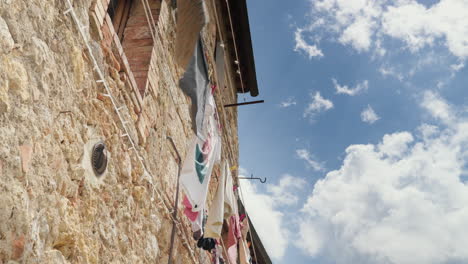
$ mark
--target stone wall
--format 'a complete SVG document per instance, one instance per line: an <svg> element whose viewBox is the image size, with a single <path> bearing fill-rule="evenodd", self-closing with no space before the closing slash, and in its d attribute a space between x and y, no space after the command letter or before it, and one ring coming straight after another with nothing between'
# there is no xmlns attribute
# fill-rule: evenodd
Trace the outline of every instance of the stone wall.
<svg viewBox="0 0 468 264"><path fill-rule="evenodd" d="M173 60L173 46L175 31L172 11L167 0L160 2L157 19L157 39L152 49L145 83L140 82L141 74L132 72L131 67L135 61L128 60L123 47L116 42L111 28L105 26L109 17L96 17L97 0L72 1L79 20L86 26L84 30L94 54L125 120L148 172L146 173L123 133L122 125L102 84L95 82L98 78L84 41L70 16L62 13L68 9L66 0L0 0L0 263L167 263L172 222L170 216L175 200L178 165L177 155L166 137L172 137L179 152L184 157L188 140L193 133L191 129L190 101L176 85L181 73L175 66ZM237 101L233 80L228 80L227 88L219 88L215 94L223 130L223 157L229 159L231 164L236 165L238 157L237 126L237 113L235 108L224 109L221 105ZM178 204L180 227L177 232L174 250L174 263L209 263L208 255L196 248L188 223L181 212L182 206ZM96 177L90 166L90 152L93 145L101 140L106 144L109 156L108 168L104 176ZM213 61L216 27L211 19L203 34L207 47L210 72L214 80ZM219 169L216 165L210 188L209 201L216 187ZM211 14L214 9L208 5Z"/></svg>

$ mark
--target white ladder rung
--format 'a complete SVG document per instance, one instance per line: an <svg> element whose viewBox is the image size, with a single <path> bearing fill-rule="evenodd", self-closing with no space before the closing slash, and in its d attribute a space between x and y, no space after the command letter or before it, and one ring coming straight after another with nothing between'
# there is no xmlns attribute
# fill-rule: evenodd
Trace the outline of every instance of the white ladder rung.
<svg viewBox="0 0 468 264"><path fill-rule="evenodd" d="M72 11L72 8L67 9L66 12L65 10L63 14L65 15Z"/></svg>

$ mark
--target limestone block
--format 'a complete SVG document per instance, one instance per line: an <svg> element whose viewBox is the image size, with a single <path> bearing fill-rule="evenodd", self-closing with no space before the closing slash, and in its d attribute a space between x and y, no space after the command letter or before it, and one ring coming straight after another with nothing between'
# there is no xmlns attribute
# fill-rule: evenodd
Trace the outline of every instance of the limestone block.
<svg viewBox="0 0 468 264"><path fill-rule="evenodd" d="M82 51L76 47L73 47L73 50L71 54L71 58L73 67L74 79L77 85L79 85L83 82L84 78L84 62L82 54Z"/></svg>
<svg viewBox="0 0 468 264"><path fill-rule="evenodd" d="M0 114L7 112L10 110L10 101L8 93L8 84L7 80L3 80L5 81L3 82L0 81Z"/></svg>
<svg viewBox="0 0 468 264"><path fill-rule="evenodd" d="M30 55L33 59L37 66L38 65L42 65L48 68L51 66L55 66L55 60L53 56L52 57L52 52L46 42L43 41L43 40L36 37L32 37L32 41L30 49ZM42 71L46 69L41 69Z"/></svg>
<svg viewBox="0 0 468 264"><path fill-rule="evenodd" d="M141 201L146 192L146 189L142 186L135 186L133 190L133 196L135 199L135 201Z"/></svg>
<svg viewBox="0 0 468 264"><path fill-rule="evenodd" d="M146 140L149 135L149 128L148 128L146 116L143 114L141 114L138 119L137 124L138 133L140 141L140 142L143 146L146 142Z"/></svg>
<svg viewBox="0 0 468 264"><path fill-rule="evenodd" d="M62 254L59 250L51 249L52 250L47 250L43 259L44 261L44 263L59 264L63 264L68 263Z"/></svg>
<svg viewBox="0 0 468 264"><path fill-rule="evenodd" d="M155 261L158 255L159 251L158 241L154 235L149 235L147 241L147 245L145 251L145 256L149 257L147 258L154 261Z"/></svg>
<svg viewBox="0 0 468 264"><path fill-rule="evenodd" d="M4 64L5 66L4 71L7 75L9 86L9 91L20 98L23 102L24 101L28 100L30 96L29 89L29 81L27 72L23 64L16 60L6 60Z"/></svg>
<svg viewBox="0 0 468 264"><path fill-rule="evenodd" d="M13 48L15 43L12 37L9 29L8 26L1 16L0 18L0 54L3 53L9 53Z"/></svg>

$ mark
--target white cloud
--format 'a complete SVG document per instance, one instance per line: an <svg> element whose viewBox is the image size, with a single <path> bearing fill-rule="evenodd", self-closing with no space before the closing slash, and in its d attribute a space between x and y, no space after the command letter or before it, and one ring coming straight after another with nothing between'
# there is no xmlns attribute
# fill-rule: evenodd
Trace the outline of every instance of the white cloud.
<svg viewBox="0 0 468 264"><path fill-rule="evenodd" d="M240 184L241 193L243 197L244 205L251 220L264 246L270 257L276 260L280 260L285 254L288 243L288 230L285 224L285 215L277 209L278 203L277 198L271 195L260 193L256 186L251 182L243 179ZM277 189L273 187L273 192L277 192ZM287 191L278 191L281 193L285 193ZM290 188L292 186L286 186L286 188Z"/></svg>
<svg viewBox="0 0 468 264"><path fill-rule="evenodd" d="M302 190L306 185L306 181L303 179L289 175L290 174L284 174L280 180L278 185L271 184L267 184L267 190L271 195L273 199L274 199L278 206L283 205L291 206L297 204L299 198L297 192L298 190Z"/></svg>
<svg viewBox="0 0 468 264"><path fill-rule="evenodd" d="M468 14L468 2L465 0L442 0L429 8L415 1L397 1L394 6L390 6L383 16L382 20L383 32L389 36L403 40L412 49L418 49L427 45L433 45L436 39L442 39L452 54L459 57L464 57L468 56L468 20L466 14Z"/></svg>
<svg viewBox="0 0 468 264"><path fill-rule="evenodd" d="M333 102L329 100L322 97L319 91L314 94L310 94L312 99L311 103L308 105L304 112L304 117L309 117L312 121L315 117L315 115L321 112L327 111L333 108L334 107Z"/></svg>
<svg viewBox="0 0 468 264"><path fill-rule="evenodd" d="M314 11L324 15L328 20L324 25L333 32L338 33L338 41L343 44L348 44L359 51L368 51L371 47L374 33L378 24L376 20L382 13L381 2L383 1L361 0L323 0L321 1L311 1Z"/></svg>
<svg viewBox="0 0 468 264"><path fill-rule="evenodd" d="M337 81L337 80L333 78L332 80L336 91L336 94L344 94L352 96L356 95L368 89L368 80L364 80L363 82L357 84L354 88L350 88L346 85L341 86Z"/></svg>
<svg viewBox="0 0 468 264"><path fill-rule="evenodd" d="M465 67L465 63L462 61L457 64L454 64L450 65L451 70L451 74L450 79L454 78L457 72L458 72Z"/></svg>
<svg viewBox="0 0 468 264"><path fill-rule="evenodd" d="M468 240L468 186L460 177L465 174L468 163L468 121L458 116L451 106L435 93L427 92L423 97L422 104L434 118L444 120L449 116L453 117L453 122L442 123L438 126L423 124L419 129L421 136L414 137L410 132L401 132L385 135L379 144L351 145L346 150L346 156L340 169L328 173L324 179L318 181L302 210L299 245L308 255L329 258L334 263L410 264L417 263L468 263L468 253L466 247Z"/></svg>
<svg viewBox="0 0 468 264"><path fill-rule="evenodd" d="M381 41L386 38L392 38L402 41L409 50L416 51L424 47L442 44L454 55L461 58L468 57L468 12L468 0L441 0L437 3L428 7L413 0L401 0L397 1L381 0L311 0L312 10L312 17L314 21L318 18L325 20L321 24L323 29L330 33L335 35L339 42L345 45L349 45L359 52L375 49L377 54L385 54L385 48L381 45Z"/></svg>
<svg viewBox="0 0 468 264"><path fill-rule="evenodd" d="M382 75L382 76L386 77L388 76L393 77L399 80L399 81L403 81L404 79L403 74L398 72L392 67L385 66L381 66L379 69L379 71Z"/></svg>
<svg viewBox="0 0 468 264"><path fill-rule="evenodd" d="M461 70L465 66L464 62L460 62L457 64L450 65L451 69L455 72L457 72Z"/></svg>
<svg viewBox="0 0 468 264"><path fill-rule="evenodd" d="M303 29L297 28L295 32L295 46L294 51L298 52L302 51L306 53L308 56L310 60L314 57L322 57L324 56L322 51L315 45L311 45L306 42L303 37Z"/></svg>
<svg viewBox="0 0 468 264"><path fill-rule="evenodd" d="M372 27L372 23L369 19L362 17L358 18L350 25L344 30L339 40L343 44L351 44L356 50L361 51L366 51L370 49L371 43Z"/></svg>
<svg viewBox="0 0 468 264"><path fill-rule="evenodd" d="M313 156L310 152L305 149L297 149L296 152L296 154L298 158L303 160L306 161L307 165L316 171L323 171L324 169L324 168L323 164L315 160Z"/></svg>
<svg viewBox="0 0 468 264"><path fill-rule="evenodd" d="M380 118L375 112L371 106L369 105L360 113L361 119L362 121L367 123L372 124L379 120Z"/></svg>
<svg viewBox="0 0 468 264"><path fill-rule="evenodd" d="M421 105L424 108L435 118L440 121L447 124L453 122L454 115L454 111L450 105L442 99L439 95L435 93L430 91L426 91L423 96L423 99Z"/></svg>
<svg viewBox="0 0 468 264"><path fill-rule="evenodd" d="M285 101L281 102L280 102L279 106L282 108L286 108L297 104L297 103L294 97L288 97Z"/></svg>

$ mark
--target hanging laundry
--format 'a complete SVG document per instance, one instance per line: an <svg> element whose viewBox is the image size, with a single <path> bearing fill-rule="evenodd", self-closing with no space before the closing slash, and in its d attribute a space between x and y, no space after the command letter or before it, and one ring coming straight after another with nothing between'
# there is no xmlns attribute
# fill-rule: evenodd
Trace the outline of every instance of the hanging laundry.
<svg viewBox="0 0 468 264"><path fill-rule="evenodd" d="M240 221L241 221L240 226L242 237L245 240L247 238L247 234L249 230L249 225L248 218L244 216L246 215L244 213L242 216L241 214ZM245 217L242 217L243 216Z"/></svg>
<svg viewBox="0 0 468 264"><path fill-rule="evenodd" d="M224 219L228 219L233 215L237 213L237 198L236 198L233 186L233 180L229 168L227 168L223 171L226 173L225 181L226 181L225 195L224 202L225 207L224 208Z"/></svg>
<svg viewBox="0 0 468 264"><path fill-rule="evenodd" d="M210 251L215 248L216 244L216 240L212 238L206 238L202 237L198 240L197 245L197 247L200 248L202 248L207 251Z"/></svg>
<svg viewBox="0 0 468 264"><path fill-rule="evenodd" d="M209 81L206 63L203 48L202 40L199 39L193 53L193 56L183 76L179 81L179 86L191 99L192 106L191 111L193 123L192 127L198 136L201 136L201 133L204 126L205 111L205 107L207 103L207 97L212 94L209 88Z"/></svg>
<svg viewBox="0 0 468 264"><path fill-rule="evenodd" d="M246 214L241 214L239 217L241 223L243 223L244 219L246 218ZM236 191L237 187L238 186L233 186L236 188L234 188Z"/></svg>
<svg viewBox="0 0 468 264"><path fill-rule="evenodd" d="M218 42L216 46L215 58L216 70L218 85L219 88L220 86L220 89L224 89L225 83L225 57L224 45L222 42Z"/></svg>
<svg viewBox="0 0 468 264"><path fill-rule="evenodd" d="M202 210L205 205L209 182L214 164L220 160L221 146L221 140L219 135L218 124L215 118L215 106L213 96L210 94L207 99L205 110L206 123L200 136L194 136L191 141L181 170L180 180L189 201L192 206L192 211L195 212Z"/></svg>
<svg viewBox="0 0 468 264"><path fill-rule="evenodd" d="M251 262L250 251L246 243L243 239L240 240L239 249L239 256L240 264L250 264Z"/></svg>
<svg viewBox="0 0 468 264"><path fill-rule="evenodd" d="M192 205L191 205L189 200L188 199L184 194L184 198L182 203L184 206L184 213L187 217L190 220L193 234L193 238L198 241L203 235L203 229L205 217L206 214L205 214L204 210L198 211L196 212L192 211Z"/></svg>
<svg viewBox="0 0 468 264"><path fill-rule="evenodd" d="M188 200L187 196L184 195L183 201L182 204L183 204L185 208L184 209L184 213L191 222L194 222L197 218L200 212L198 211L196 212L192 211L192 205L191 205L189 200Z"/></svg>
<svg viewBox="0 0 468 264"><path fill-rule="evenodd" d="M249 225L247 217L246 218L244 213L242 216L241 214L241 222L240 226L241 232L241 237L239 247L239 254L240 264L247 264L251 263L250 251L246 242L247 234L249 230Z"/></svg>
<svg viewBox="0 0 468 264"><path fill-rule="evenodd" d="M231 263L237 263L237 245L238 241L241 237L241 233L240 229L239 220L237 213L236 213L229 218L229 224L228 239L227 248L228 246L227 252L229 259Z"/></svg>
<svg viewBox="0 0 468 264"><path fill-rule="evenodd" d="M203 0L177 0L177 18L176 27L175 50L175 60L181 69L185 69L190 61L192 55L200 32L209 19L205 4Z"/></svg>
<svg viewBox="0 0 468 264"><path fill-rule="evenodd" d="M204 210L200 210L202 211L199 211L196 219L194 220L196 221L192 221L191 224L193 235L194 240L199 240L204 234L203 228L206 221L206 214Z"/></svg>
<svg viewBox="0 0 468 264"><path fill-rule="evenodd" d="M208 218L206 227L205 232L207 237L220 238L221 234L224 216L225 200L225 191L227 187L226 184L226 178L231 176L229 170L229 164L226 160L221 167L221 175L219 179L218 187L210 209L210 214Z"/></svg>
<svg viewBox="0 0 468 264"><path fill-rule="evenodd" d="M225 262L223 257L222 256L222 249L221 244L220 246L218 242L215 247L212 251L212 264L224 264Z"/></svg>

